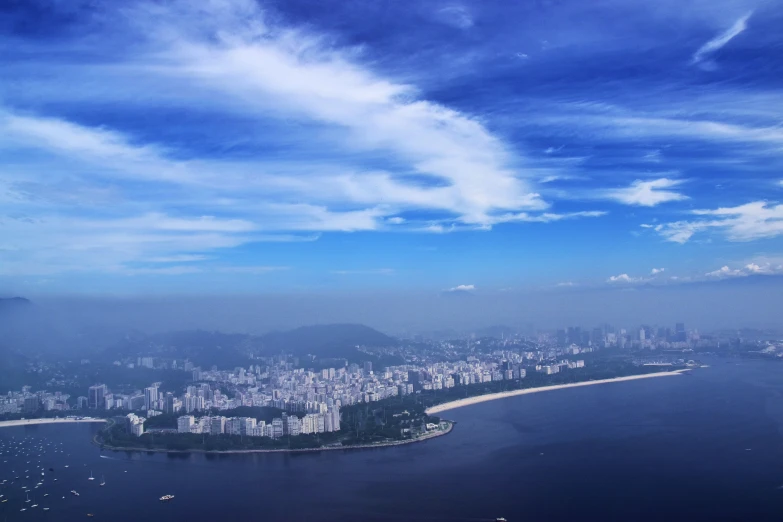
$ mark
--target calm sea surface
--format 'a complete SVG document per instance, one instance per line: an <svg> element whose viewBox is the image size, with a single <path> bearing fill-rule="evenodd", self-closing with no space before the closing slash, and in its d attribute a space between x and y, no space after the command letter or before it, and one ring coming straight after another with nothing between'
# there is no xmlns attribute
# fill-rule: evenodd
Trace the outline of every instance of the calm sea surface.
<svg viewBox="0 0 783 522"><path fill-rule="evenodd" d="M148 520L435 521L490 520L503 516L510 521L599 520L783 520L783 363L715 359L691 376L658 378L535 394L479 404L443 414L459 422L451 434L424 443L365 451L331 451L311 454L187 455L144 454L103 451L89 443L97 425L32 426L0 429L0 480L9 479L0 491L9 501L0 505L0 520L82 520L91 512L94 520L133 521ZM26 503L21 484L33 488L43 478L43 484L30 492L31 503ZM8 447L24 438L26 455ZM157 501L164 493L177 496L170 504Z"/></svg>

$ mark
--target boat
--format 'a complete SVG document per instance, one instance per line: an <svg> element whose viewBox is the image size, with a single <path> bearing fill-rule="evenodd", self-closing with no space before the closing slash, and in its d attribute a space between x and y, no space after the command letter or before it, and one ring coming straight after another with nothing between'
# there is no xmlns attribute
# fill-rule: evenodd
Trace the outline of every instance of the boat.
<svg viewBox="0 0 783 522"><path fill-rule="evenodd" d="M63 466L66 468L67 468L70 466L68 465Z"/></svg>
<svg viewBox="0 0 783 522"><path fill-rule="evenodd" d="M506 518L502 517L495 518L496 522L507 522Z"/></svg>
<svg viewBox="0 0 783 522"><path fill-rule="evenodd" d="M105 486L106 482L105 483L105 478L102 474L102 481L99 485L101 486Z"/></svg>
<svg viewBox="0 0 783 522"><path fill-rule="evenodd" d="M165 495L159 498L160 501L169 501L173 499L174 499L174 495Z"/></svg>
<svg viewBox="0 0 783 522"><path fill-rule="evenodd" d="M41 509L45 510L43 511L47 511L51 508L45 507Z"/></svg>
<svg viewBox="0 0 783 522"><path fill-rule="evenodd" d="M90 472L90 478L89 476L88 480L93 481L94 479L93 474L92 476L92 472Z"/></svg>
<svg viewBox="0 0 783 522"><path fill-rule="evenodd" d="M79 496L79 493L74 490L71 490L71 494L73 494L75 496Z"/></svg>

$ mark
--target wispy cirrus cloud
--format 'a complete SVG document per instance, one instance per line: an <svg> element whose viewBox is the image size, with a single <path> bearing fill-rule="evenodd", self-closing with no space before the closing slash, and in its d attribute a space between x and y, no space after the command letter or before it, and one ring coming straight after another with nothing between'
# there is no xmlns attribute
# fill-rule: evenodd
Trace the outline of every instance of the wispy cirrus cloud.
<svg viewBox="0 0 783 522"><path fill-rule="evenodd" d="M691 210L692 215L703 217L705 219L684 220L654 225L652 229L665 239L672 242L683 243L687 242L697 233L712 231L720 233L729 241L741 242L775 237L783 234L783 204L771 204L764 201L757 201L734 207L725 207L714 209Z"/></svg>
<svg viewBox="0 0 783 522"><path fill-rule="evenodd" d="M747 22L753 13L752 11L737 19L732 26L725 31L707 42L695 52L690 63L696 64L704 60L705 58L719 50L727 44L733 39L747 29Z"/></svg>
<svg viewBox="0 0 783 522"><path fill-rule="evenodd" d="M662 203L674 201L681 201L689 198L685 195L670 189L680 186L684 180L676 180L665 178L660 178L648 181L640 180L633 181L630 186L623 188L606 190L598 193L601 196L628 205L632 205L652 207Z"/></svg>

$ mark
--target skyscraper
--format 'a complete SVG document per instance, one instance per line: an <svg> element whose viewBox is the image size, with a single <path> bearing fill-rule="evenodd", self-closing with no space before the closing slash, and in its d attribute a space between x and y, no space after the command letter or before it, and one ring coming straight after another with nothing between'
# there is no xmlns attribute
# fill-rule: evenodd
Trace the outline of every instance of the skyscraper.
<svg viewBox="0 0 783 522"><path fill-rule="evenodd" d="M107 392L107 386L104 384L98 384L89 387L88 400L88 406L93 409L105 407L105 396Z"/></svg>
<svg viewBox="0 0 783 522"><path fill-rule="evenodd" d="M158 388L154 386L145 389L145 406L146 410L153 410L157 408L158 404Z"/></svg>
<svg viewBox="0 0 783 522"><path fill-rule="evenodd" d="M684 342L687 340L687 336L684 323L676 323L675 328L675 341L680 342Z"/></svg>

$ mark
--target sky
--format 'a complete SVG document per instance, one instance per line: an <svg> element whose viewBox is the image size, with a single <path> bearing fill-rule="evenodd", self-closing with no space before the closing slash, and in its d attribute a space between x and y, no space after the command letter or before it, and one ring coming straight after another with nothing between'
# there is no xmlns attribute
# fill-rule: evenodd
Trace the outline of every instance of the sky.
<svg viewBox="0 0 783 522"><path fill-rule="evenodd" d="M783 3L758 0L637 1L633 0L428 1L350 0L232 0L178 1L27 0L0 4L0 294L163 295L197 293L260 294L410 292L417 295L470 294L485 299L511 292L618 292L641 287L689 287L688 296L709 285L744 280L759 293L758 277L777 280L783 265Z"/></svg>

